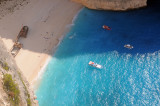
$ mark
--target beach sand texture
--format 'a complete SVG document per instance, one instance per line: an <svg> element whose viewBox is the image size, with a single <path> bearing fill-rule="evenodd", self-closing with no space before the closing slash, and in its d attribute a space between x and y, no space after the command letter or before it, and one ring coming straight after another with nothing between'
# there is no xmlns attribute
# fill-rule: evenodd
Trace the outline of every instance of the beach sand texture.
<svg viewBox="0 0 160 106"><path fill-rule="evenodd" d="M68 0L26 0L30 2L28 2L24 5L7 14L5 10L3 17L1 17L0 22L0 36L4 42L8 50L9 51L12 47L17 35L22 27L22 26L26 25L29 27L29 31L27 35L27 38L20 38L19 42L20 41L23 45L23 47L20 51L15 58L17 64L19 68L20 68L24 75L31 84L33 80L34 80L45 63L47 59L51 57L53 52L55 51L56 46L59 42L60 40L68 30L73 18L82 7L80 4L77 4Z"/></svg>

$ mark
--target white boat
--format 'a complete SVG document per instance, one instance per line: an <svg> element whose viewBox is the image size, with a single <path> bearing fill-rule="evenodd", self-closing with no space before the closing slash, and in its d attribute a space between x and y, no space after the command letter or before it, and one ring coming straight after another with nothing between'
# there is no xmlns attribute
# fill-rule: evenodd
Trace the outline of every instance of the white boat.
<svg viewBox="0 0 160 106"><path fill-rule="evenodd" d="M133 46L129 44L125 44L127 45L124 45L124 47L129 49L133 49Z"/></svg>
<svg viewBox="0 0 160 106"><path fill-rule="evenodd" d="M102 65L100 65L91 61L89 63L90 66L101 69L102 67Z"/></svg>

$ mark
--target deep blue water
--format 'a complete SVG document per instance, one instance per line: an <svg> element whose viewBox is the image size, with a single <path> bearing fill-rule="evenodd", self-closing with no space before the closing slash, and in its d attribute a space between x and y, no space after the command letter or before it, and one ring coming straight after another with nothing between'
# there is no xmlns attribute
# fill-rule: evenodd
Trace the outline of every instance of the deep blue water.
<svg viewBox="0 0 160 106"><path fill-rule="evenodd" d="M52 59L48 65L41 81L40 85L36 91L40 106L89 106L87 105L100 106L108 105L110 106L117 105L121 106L122 105L132 106L139 105L148 105L146 106L155 105L160 105L160 36L160 9L157 4L146 8L124 12L98 11L85 8L80 12L78 16L70 30L62 41ZM92 61L103 65L103 69L97 69L89 66L87 62ZM125 44L130 44L134 46L134 48L130 50L124 47ZM110 26L112 29L109 31L102 28L103 24Z"/></svg>

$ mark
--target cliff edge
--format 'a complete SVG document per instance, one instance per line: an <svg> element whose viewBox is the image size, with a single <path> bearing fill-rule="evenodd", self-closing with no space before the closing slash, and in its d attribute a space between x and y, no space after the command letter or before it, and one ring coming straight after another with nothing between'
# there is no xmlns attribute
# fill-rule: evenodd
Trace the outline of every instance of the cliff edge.
<svg viewBox="0 0 160 106"><path fill-rule="evenodd" d="M15 61L11 54L8 52L4 45L0 37L0 106L38 106L38 104L36 100L35 99L33 91L30 89L29 84L25 78L21 73L21 72L17 66Z"/></svg>
<svg viewBox="0 0 160 106"><path fill-rule="evenodd" d="M123 11L131 9L134 9L147 6L147 0L71 0L79 3L80 3L85 6L91 9L104 10L110 10L119 11Z"/></svg>

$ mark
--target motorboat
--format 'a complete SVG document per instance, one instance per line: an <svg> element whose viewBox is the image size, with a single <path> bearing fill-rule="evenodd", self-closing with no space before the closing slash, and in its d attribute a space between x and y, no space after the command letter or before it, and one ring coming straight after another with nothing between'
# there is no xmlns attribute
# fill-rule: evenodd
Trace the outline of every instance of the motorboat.
<svg viewBox="0 0 160 106"><path fill-rule="evenodd" d="M103 25L103 28L107 30L111 30L112 29L108 26L106 25Z"/></svg>
<svg viewBox="0 0 160 106"><path fill-rule="evenodd" d="M91 61L89 63L90 66L100 69L102 68L102 65L100 65Z"/></svg>
<svg viewBox="0 0 160 106"><path fill-rule="evenodd" d="M133 49L133 46L129 44L125 44L127 45L124 45L124 47L129 49Z"/></svg>

